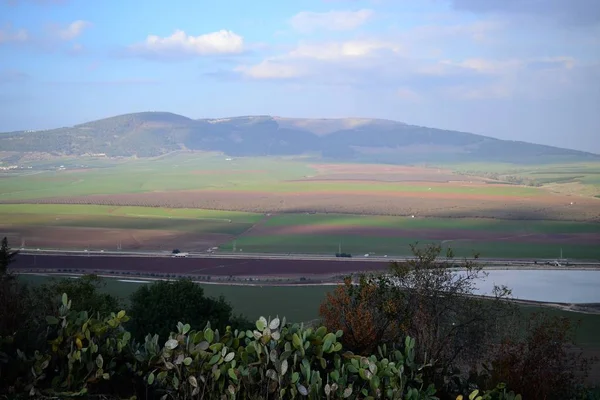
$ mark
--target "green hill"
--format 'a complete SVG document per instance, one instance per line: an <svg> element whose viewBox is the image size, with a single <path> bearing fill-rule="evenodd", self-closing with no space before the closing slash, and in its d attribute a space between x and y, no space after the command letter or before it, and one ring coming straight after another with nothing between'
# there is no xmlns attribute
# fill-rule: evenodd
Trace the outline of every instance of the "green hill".
<svg viewBox="0 0 600 400"><path fill-rule="evenodd" d="M246 116L229 118L196 120L166 112L145 112L117 116L73 126L41 131L23 131L0 133L0 148L6 152L38 152L72 156L103 153L109 156L127 156L150 157L181 149L211 151L217 151L234 156L293 155L310 154L327 159L362 162L415 163L420 162L515 162L532 164L577 161L599 161L599 155L578 151L522 142L501 140L475 134L416 126L388 120L350 118L344 119L306 119L263 116Z"/></svg>

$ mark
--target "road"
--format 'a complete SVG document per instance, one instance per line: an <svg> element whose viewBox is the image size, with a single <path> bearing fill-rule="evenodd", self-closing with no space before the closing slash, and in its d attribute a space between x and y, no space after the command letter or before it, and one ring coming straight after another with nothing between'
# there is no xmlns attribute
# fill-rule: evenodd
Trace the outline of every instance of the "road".
<svg viewBox="0 0 600 400"><path fill-rule="evenodd" d="M350 258L339 258L334 256L313 254L281 254L259 253L205 253L195 252L187 253L186 257L174 258L172 253L167 251L97 251L75 250L41 250L24 249L19 252L22 256L48 257L54 256L69 257L101 257L108 261L112 259L122 259L133 258L154 259L159 258L173 260L173 262L181 262L192 259L212 260L211 264L218 260L244 261L244 260L256 262L261 260L281 263L287 261L301 262L305 263L311 261L322 263L326 262L331 263L358 263L362 265L369 263L387 264L392 261L406 261L414 258L403 256L357 256ZM557 266L556 259L513 259L481 258L477 261L487 269L504 269L508 268L531 269L600 269L600 261L568 260L568 267L566 260L561 260ZM460 259L455 259L455 264L461 265ZM547 261L552 265L546 265Z"/></svg>

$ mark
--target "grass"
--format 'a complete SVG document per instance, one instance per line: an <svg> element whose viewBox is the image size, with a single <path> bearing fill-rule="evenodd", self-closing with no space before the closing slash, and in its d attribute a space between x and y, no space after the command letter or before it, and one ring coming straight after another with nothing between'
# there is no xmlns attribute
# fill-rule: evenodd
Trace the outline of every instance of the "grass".
<svg viewBox="0 0 600 400"><path fill-rule="evenodd" d="M243 286L202 284L206 295L214 297L222 295L229 301L233 308L235 313L241 313L251 320L255 320L262 316L285 316L288 321L308 321L318 318L318 307L326 297L327 293L333 290L333 286L297 286L293 287L273 286ZM534 312L545 311L552 315L567 317L575 321L581 321L581 326L577 333L576 340L581 346L597 348L600 344L600 338L597 334L600 330L600 315L575 313L554 309L526 305L521 308L525 317ZM106 285L102 290L127 302L130 295L141 286L150 283L132 283L122 282L116 279L105 279ZM49 277L30 275L20 275L19 280L33 286L45 283Z"/></svg>
<svg viewBox="0 0 600 400"><path fill-rule="evenodd" d="M265 220L263 226L268 227L311 226L315 227L328 225L342 227L358 227L404 229L417 231L423 229L441 230L446 229L474 230L492 232L501 232L517 234L526 233L562 234L569 233L600 233L600 224L594 223L559 221L552 221L534 220L530 221L518 220L505 220L478 218L416 218L385 216L370 216L335 214L283 214L274 216Z"/></svg>
<svg viewBox="0 0 600 400"><path fill-rule="evenodd" d="M314 172L309 166L297 161L273 157L253 158L237 158L229 161L223 155L206 154L180 155L176 157L164 157L151 160L139 160L123 162L108 163L88 169L74 168L60 171L54 170L39 170L34 173L29 170L24 174L0 177L0 200L9 201L45 198L50 197L64 197L103 194L135 193L157 191L190 190L233 188L239 185L259 184L289 179L297 179ZM45 168L67 165L61 161L56 161L50 165L41 166Z"/></svg>
<svg viewBox="0 0 600 400"><path fill-rule="evenodd" d="M245 253L285 253L308 254L323 254L332 255L336 253L340 244L343 252L349 252L355 255L371 252L377 254L409 254L410 250L409 244L414 243L414 239L398 238L387 238L353 235L274 235L264 236L243 236L235 240L236 249ZM232 251L233 241L219 247L224 251Z"/></svg>
<svg viewBox="0 0 600 400"><path fill-rule="evenodd" d="M511 175L531 179L545 186L551 187L554 191L563 191L568 194L572 192L587 195L596 196L600 190L600 163L595 162L591 163L561 163L542 165L520 165L514 164L492 163L487 164L479 163L452 164L441 166L462 173L470 173L476 175L495 173L502 179L502 175ZM573 184L578 184L581 186L573 186Z"/></svg>
<svg viewBox="0 0 600 400"><path fill-rule="evenodd" d="M446 247L451 247L456 257L470 257L477 253L486 258L498 258L515 259L534 258L547 259L559 257L560 251L558 247L540 243L520 243L517 238L513 241L443 241L419 238L417 231L413 237L384 237L353 235L317 235L311 234L243 236L235 239L236 250L246 253L285 253L308 254L327 254L332 255L336 253L341 242L342 251L359 256L365 254L404 256L411 255L410 244L418 243L438 243ZM600 249L597 245L575 244L565 244L560 246L565 257L569 259L600 259ZM223 251L232 251L233 241L219 247Z"/></svg>
<svg viewBox="0 0 600 400"><path fill-rule="evenodd" d="M314 170L303 160L277 157L237 158L229 160L224 156L212 154L180 154L147 160L111 162L105 161L59 160L43 164L39 169L0 178L0 201L28 200L53 197L70 197L99 194L112 194L186 190L222 190L276 192L282 193L297 192L319 192L354 191L398 193L402 192L502 196L534 196L543 195L545 191L534 188L516 186L508 188L489 185L471 187L458 184L435 184L419 185L391 183L349 182L345 181L329 182L301 181L303 177L316 174ZM64 165L67 170L54 170L60 165Z"/></svg>
<svg viewBox="0 0 600 400"><path fill-rule="evenodd" d="M294 287L272 286L245 286L201 284L207 296L216 297L223 295L232 306L235 313L240 313L252 320L256 320L261 316L285 316L288 321L297 322L307 321L317 318L319 305L325 299L326 293L332 290L332 286L298 286ZM105 279L106 286L102 290L120 299L127 305L131 294L141 286L150 283L137 283L123 282L116 279ZM37 275L20 275L19 280L32 286L40 285L48 281L49 277ZM137 280L133 276L125 279Z"/></svg>
<svg viewBox="0 0 600 400"><path fill-rule="evenodd" d="M0 217L3 224L15 226L50 226L133 229L170 230L201 233L207 233L240 234L262 218L261 214L241 212L220 211L193 209L175 209L140 207L117 207L94 205L62 205L0 204Z"/></svg>

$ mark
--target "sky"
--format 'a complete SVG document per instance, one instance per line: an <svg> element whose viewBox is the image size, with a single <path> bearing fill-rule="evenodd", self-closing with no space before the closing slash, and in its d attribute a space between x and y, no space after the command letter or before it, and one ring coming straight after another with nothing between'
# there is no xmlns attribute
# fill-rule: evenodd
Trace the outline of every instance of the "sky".
<svg viewBox="0 0 600 400"><path fill-rule="evenodd" d="M504 139L521 140L600 153L600 0L305 0L301 1L231 0L126 0L0 0L0 131L56 128L125 113L145 111L167 111L195 118L259 115L326 118L351 117L385 118L423 126L471 132Z"/></svg>

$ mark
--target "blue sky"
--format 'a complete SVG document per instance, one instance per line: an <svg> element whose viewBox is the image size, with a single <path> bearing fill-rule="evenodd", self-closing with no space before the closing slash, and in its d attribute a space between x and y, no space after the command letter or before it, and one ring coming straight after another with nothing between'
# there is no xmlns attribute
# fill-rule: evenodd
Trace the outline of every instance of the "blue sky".
<svg viewBox="0 0 600 400"><path fill-rule="evenodd" d="M600 153L600 0L377 0L231 1L172 0L168 1L8 0L0 0L0 131L61 127L123 113L142 111L168 111L194 118L260 114L296 117L368 117L393 119L413 124L466 131L507 139L531 141Z"/></svg>

